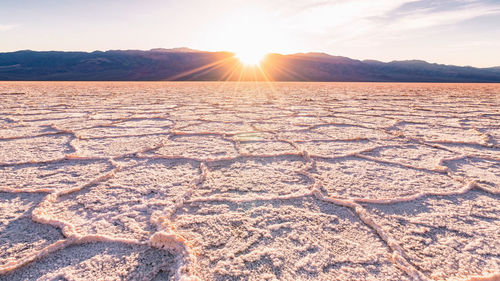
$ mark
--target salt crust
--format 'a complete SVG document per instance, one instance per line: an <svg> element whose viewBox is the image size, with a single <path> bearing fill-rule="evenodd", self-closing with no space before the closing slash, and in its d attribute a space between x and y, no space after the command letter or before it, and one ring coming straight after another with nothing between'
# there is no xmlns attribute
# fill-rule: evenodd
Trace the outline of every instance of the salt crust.
<svg viewBox="0 0 500 281"><path fill-rule="evenodd" d="M0 280L86 280L90 279L179 280L495 280L500 280L498 216L500 165L499 147L500 89L496 85L351 84L145 83L0 83L0 93L16 92L21 94L0 96L0 242Z"/></svg>

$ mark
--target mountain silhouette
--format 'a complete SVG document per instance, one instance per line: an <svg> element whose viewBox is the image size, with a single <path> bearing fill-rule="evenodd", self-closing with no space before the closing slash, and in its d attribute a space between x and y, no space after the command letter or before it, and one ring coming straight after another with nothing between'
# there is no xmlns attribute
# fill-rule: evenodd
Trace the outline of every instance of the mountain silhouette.
<svg viewBox="0 0 500 281"><path fill-rule="evenodd" d="M166 80L181 81L217 81L221 80L238 81L268 80L273 81L327 81L406 82L500 82L500 67L480 68L436 64L418 60L383 62L372 60L358 60L321 53L301 53L289 55L268 54L258 67L250 67L242 65L232 52L209 52L194 50L185 47L171 49L153 49L148 51L132 50L118 50L87 52L71 52L49 51L40 52L27 50L4 53L0 53L0 80L7 81L41 81L162 81Z"/></svg>

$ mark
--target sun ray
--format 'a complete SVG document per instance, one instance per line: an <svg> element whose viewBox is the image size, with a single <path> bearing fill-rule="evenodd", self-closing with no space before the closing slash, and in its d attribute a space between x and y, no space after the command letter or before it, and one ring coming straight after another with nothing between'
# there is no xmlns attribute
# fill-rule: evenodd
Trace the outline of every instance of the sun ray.
<svg viewBox="0 0 500 281"><path fill-rule="evenodd" d="M165 80L169 81L173 81L187 76L199 72L206 72L206 71L218 66L220 67L220 65L228 61L228 60L235 59L232 57L227 57L205 65L192 69L183 72L170 77Z"/></svg>

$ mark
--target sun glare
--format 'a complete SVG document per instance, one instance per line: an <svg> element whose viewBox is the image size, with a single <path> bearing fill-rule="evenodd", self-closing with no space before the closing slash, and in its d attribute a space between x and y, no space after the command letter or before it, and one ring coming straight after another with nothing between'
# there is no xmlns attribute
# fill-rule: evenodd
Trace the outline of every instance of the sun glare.
<svg viewBox="0 0 500 281"><path fill-rule="evenodd" d="M258 65L263 59L265 55L261 52L256 52L250 50L248 51L236 52L235 56L239 61L245 65Z"/></svg>

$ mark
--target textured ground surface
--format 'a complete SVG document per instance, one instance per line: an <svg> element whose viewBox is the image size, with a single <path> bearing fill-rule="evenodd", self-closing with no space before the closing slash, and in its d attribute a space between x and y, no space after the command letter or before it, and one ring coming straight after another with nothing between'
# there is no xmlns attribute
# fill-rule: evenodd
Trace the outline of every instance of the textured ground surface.
<svg viewBox="0 0 500 281"><path fill-rule="evenodd" d="M378 280L500 280L500 85L290 83L0 83L0 280Z"/></svg>

